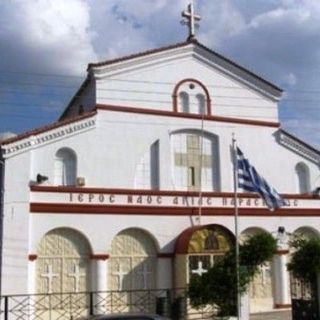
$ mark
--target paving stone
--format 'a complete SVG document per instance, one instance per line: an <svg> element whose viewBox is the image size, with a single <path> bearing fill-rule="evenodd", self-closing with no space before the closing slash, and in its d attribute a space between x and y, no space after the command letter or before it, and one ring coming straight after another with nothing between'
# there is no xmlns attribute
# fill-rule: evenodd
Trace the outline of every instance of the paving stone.
<svg viewBox="0 0 320 320"><path fill-rule="evenodd" d="M288 310L284 311L276 311L272 312L262 313L251 314L250 316L250 320L292 320L291 311L292 310Z"/></svg>

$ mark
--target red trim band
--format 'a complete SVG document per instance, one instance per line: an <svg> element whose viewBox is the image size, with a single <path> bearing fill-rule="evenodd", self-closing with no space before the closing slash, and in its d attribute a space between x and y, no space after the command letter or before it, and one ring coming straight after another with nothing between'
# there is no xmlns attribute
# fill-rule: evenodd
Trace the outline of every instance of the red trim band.
<svg viewBox="0 0 320 320"><path fill-rule="evenodd" d="M91 254L90 257L91 260L106 260L110 258L110 255L108 254Z"/></svg>
<svg viewBox="0 0 320 320"><path fill-rule="evenodd" d="M194 119L199 119L199 120L203 119L209 121L223 122L250 125L259 126L263 126L279 128L281 123L277 122L273 122L256 120L252 120L236 118L218 116L195 114L177 112L157 110L148 109L144 108L137 108L126 106L109 105L105 105L97 104L96 109L112 111L119 112L123 112L141 114L154 115L170 117L174 117Z"/></svg>
<svg viewBox="0 0 320 320"><path fill-rule="evenodd" d="M290 304L275 304L274 308L279 309L284 309L291 308L292 305Z"/></svg>
<svg viewBox="0 0 320 320"><path fill-rule="evenodd" d="M103 205L71 204L50 203L30 203L30 213L61 213L94 214L112 214L116 215L121 214L149 215L186 216L198 215L200 209L196 207L187 208L183 207L172 207L166 206L162 207L152 206L141 206L109 205L111 206ZM303 216L320 216L320 209L307 209L303 208L299 209L282 209L270 212L267 208L241 208L239 215L242 216L257 216L261 217L284 216L292 217ZM202 215L207 216L234 216L234 208L214 207L202 208Z"/></svg>
<svg viewBox="0 0 320 320"><path fill-rule="evenodd" d="M280 255L284 255L289 254L289 250L287 249L283 249L281 250L277 250L275 253L275 254Z"/></svg>

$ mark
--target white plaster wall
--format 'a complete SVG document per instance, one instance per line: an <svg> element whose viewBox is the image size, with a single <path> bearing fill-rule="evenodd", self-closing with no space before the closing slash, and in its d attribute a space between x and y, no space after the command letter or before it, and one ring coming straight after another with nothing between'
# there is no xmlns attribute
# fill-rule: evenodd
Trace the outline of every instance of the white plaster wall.
<svg viewBox="0 0 320 320"><path fill-rule="evenodd" d="M172 98L172 94L177 83L186 78L193 78L199 80L206 86L209 91L212 105L212 114L218 116L267 121L278 121L277 103L273 101L242 83L194 58L190 57L183 59L160 63L150 66L142 66L136 70L124 73L113 73L109 76L97 81L97 103L104 104L118 105L150 109L166 111L173 111Z"/></svg>
<svg viewBox="0 0 320 320"><path fill-rule="evenodd" d="M5 185L4 192L4 213L3 222L2 275L1 279L2 289L2 294L10 294L17 293L17 288L23 292L27 292L28 286L28 253L29 235L29 195L28 188L30 177L30 173L31 159L30 154L26 153L14 158L6 161Z"/></svg>
<svg viewBox="0 0 320 320"><path fill-rule="evenodd" d="M48 176L49 180L45 183L53 186L54 176L54 160L56 152L61 148L68 147L75 151L78 160L77 165L78 176L86 178L86 187L124 188L134 188L135 172L142 155L146 153L154 141L159 140L160 150L160 190L174 190L174 182L172 172L172 161L170 143L170 134L180 129L201 129L201 121L196 119L179 118L99 110L97 117L96 127L84 132L65 137L35 148L30 151L15 156L13 172L21 171L31 180L35 180L37 173ZM231 141L233 132L239 146L261 175L280 192L289 193L296 193L296 180L295 167L297 163L303 161L308 167L310 171L311 190L318 186L320 172L318 166L311 161L278 144L275 136L277 129L275 128L219 122L204 121L204 129L207 133L216 135L219 139L220 177L221 191L233 191L233 173L231 157ZM21 183L17 177L12 177L13 190L21 190ZM25 167L25 156L32 158L32 165ZM22 198L15 193L10 195L18 199ZM26 181L24 188L28 187Z"/></svg>

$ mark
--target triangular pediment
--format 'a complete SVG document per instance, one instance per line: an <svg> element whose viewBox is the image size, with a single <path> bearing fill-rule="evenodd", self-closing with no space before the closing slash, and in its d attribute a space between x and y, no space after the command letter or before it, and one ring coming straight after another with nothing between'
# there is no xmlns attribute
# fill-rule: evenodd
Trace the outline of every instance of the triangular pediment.
<svg viewBox="0 0 320 320"><path fill-rule="evenodd" d="M280 88L256 74L241 66L231 60L208 48L196 41L189 41L170 46L143 52L115 59L97 63L90 63L87 70L98 80L125 73L140 71L147 68L156 66L173 64L186 59L195 61L202 65L217 71L224 75L241 83L276 101L280 99L282 92Z"/></svg>

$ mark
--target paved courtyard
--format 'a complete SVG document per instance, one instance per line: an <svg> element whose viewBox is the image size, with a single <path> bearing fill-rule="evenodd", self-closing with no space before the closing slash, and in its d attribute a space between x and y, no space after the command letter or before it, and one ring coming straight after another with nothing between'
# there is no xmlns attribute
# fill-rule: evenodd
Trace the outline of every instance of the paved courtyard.
<svg viewBox="0 0 320 320"><path fill-rule="evenodd" d="M292 319L291 314L291 310L287 310L289 311L279 311L264 313L258 313L250 316L250 320L290 320Z"/></svg>

